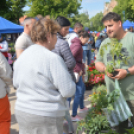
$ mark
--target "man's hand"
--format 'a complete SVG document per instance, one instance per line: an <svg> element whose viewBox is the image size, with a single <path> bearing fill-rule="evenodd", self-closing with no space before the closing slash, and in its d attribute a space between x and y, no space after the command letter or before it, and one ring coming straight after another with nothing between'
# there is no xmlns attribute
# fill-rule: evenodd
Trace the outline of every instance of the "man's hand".
<svg viewBox="0 0 134 134"><path fill-rule="evenodd" d="M115 79L119 80L124 79L127 75L127 71L124 69L117 69L115 70L120 72L115 76Z"/></svg>
<svg viewBox="0 0 134 134"><path fill-rule="evenodd" d="M116 78L112 76L114 75L106 71L105 72L106 74L109 78L114 79Z"/></svg>

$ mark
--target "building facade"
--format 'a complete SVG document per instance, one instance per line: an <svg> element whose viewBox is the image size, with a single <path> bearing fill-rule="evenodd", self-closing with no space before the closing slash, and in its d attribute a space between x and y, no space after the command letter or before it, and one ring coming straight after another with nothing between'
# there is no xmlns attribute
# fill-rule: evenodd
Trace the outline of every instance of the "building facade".
<svg viewBox="0 0 134 134"><path fill-rule="evenodd" d="M104 6L104 10L103 15L105 15L109 12L112 12L114 7L117 5L117 1L115 0L111 0L110 2L106 2Z"/></svg>

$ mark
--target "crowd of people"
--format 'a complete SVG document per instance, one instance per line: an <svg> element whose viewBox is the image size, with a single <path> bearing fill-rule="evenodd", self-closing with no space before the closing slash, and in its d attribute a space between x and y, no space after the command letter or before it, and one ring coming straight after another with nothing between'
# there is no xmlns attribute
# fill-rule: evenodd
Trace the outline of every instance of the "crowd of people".
<svg viewBox="0 0 134 134"><path fill-rule="evenodd" d="M132 58L128 65L123 65L119 70L118 68L119 74L113 78L111 74L107 73L105 79L108 92L111 92L114 88L113 79L117 79L120 80L122 90L131 109L134 115L134 89L133 77L134 73L134 44L133 40L134 36L132 32L127 32L123 30L120 16L115 13L111 12L103 17L102 21L107 30L107 33L102 32L98 33L90 33L89 27L84 29L82 24L78 22L74 25L74 31L69 34L69 30L71 23L67 18L60 16L55 20L50 19L47 15L47 17L38 16L34 18L29 17L25 19L23 23L24 27L24 31L18 38L15 43L15 50L17 59L14 64L13 71L8 63L8 46L5 40L1 36L0 43L1 46L0 51L0 87L1 85L0 94L0 134L10 134L10 126L11 118L10 107L8 97L9 91L13 86L16 90L16 94L17 98L15 106L15 113L17 121L19 125L19 134L63 134L63 123L65 119L68 123L69 128L68 133L73 134L74 130L72 121L80 121L82 118L76 112L83 113L88 112L88 108L84 104L85 82L84 78L85 72L85 67L91 63L93 54L90 49L95 48L98 53L95 65L97 70L101 72L106 72L106 65L109 59L106 56L101 58L99 49L102 45L110 41L111 38L117 38L122 43L126 53ZM121 124L117 129L122 133L122 128L126 128L127 121ZM69 113L70 103L73 96L74 96L72 111L72 114ZM128 72L132 76L127 76ZM109 54L109 50L107 50L107 55ZM132 118L132 122L134 123L134 118Z"/></svg>

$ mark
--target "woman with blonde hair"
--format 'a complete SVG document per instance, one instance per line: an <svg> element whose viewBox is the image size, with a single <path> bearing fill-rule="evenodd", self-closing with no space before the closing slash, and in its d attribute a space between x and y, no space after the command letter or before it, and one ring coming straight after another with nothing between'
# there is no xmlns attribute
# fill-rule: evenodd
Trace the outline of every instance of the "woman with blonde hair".
<svg viewBox="0 0 134 134"><path fill-rule="evenodd" d="M31 36L32 40L35 44L31 46L26 50L22 54L19 59L15 62L14 69L14 76L13 81L14 85L17 89L17 99L15 108L17 121L18 121L20 134L63 134L63 120L65 115L65 111L67 110L66 98L73 96L75 92L75 84L72 79L62 58L54 53L50 51L54 49L57 39L57 32L59 29L59 25L55 21L46 19L41 19L35 23L32 29Z"/></svg>

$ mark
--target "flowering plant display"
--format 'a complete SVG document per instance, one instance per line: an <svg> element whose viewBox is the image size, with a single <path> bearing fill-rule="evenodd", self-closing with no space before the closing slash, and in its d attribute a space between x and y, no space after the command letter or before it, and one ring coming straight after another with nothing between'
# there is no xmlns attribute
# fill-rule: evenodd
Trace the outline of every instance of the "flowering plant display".
<svg viewBox="0 0 134 134"><path fill-rule="evenodd" d="M93 85L98 84L104 83L104 77L105 75L104 74L99 72L100 71L97 71L95 67L95 63L91 63L88 67L88 71L87 69L88 75L88 83Z"/></svg>

